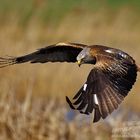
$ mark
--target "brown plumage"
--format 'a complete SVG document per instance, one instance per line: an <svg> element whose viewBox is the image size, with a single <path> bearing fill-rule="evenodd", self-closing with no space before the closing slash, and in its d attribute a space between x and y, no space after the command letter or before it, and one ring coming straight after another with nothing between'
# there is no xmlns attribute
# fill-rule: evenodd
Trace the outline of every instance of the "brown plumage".
<svg viewBox="0 0 140 140"><path fill-rule="evenodd" d="M88 114L92 113L94 109L94 118L93 122L96 122L100 120L100 118L105 118L115 110L123 100L125 96L127 96L128 92L130 91L136 80L137 75L137 71L140 71L140 67L137 65L132 57L126 53L120 50L104 46L99 45L95 45L89 46L81 44L73 43L60 43L52 45L40 49L30 54L23 56L12 58L0 58L0 67L4 67L10 65L23 63L28 62L35 63L58 62L74 62L72 63L78 62L79 66L82 64L93 64L93 68L90 73L85 83L73 98L74 101L72 103L68 97L65 98L71 108L77 110L81 113Z"/></svg>

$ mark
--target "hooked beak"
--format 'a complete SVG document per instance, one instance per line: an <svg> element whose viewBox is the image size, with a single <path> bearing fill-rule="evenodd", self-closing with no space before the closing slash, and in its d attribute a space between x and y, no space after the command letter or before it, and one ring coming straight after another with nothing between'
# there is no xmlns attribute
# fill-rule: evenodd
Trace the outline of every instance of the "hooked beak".
<svg viewBox="0 0 140 140"><path fill-rule="evenodd" d="M79 60L77 61L79 68L81 65L81 60Z"/></svg>

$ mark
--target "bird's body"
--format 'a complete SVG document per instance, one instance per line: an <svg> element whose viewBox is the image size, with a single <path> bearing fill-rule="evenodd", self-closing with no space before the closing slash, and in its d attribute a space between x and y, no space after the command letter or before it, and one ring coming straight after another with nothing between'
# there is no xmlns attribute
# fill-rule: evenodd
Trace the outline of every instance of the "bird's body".
<svg viewBox="0 0 140 140"><path fill-rule="evenodd" d="M0 58L0 67L4 67L10 65L23 63L28 62L35 63L58 62L74 62L72 63L78 62L79 66L82 64L92 64L93 68L90 73L85 83L77 93L74 97L74 102L71 102L67 96L66 99L71 108L74 109L79 110L81 113L88 114L92 113L94 109L94 122L100 121L100 118L105 118L116 109L117 109L119 104L120 104L131 89L134 84L136 80L137 75L137 71L140 71L140 68L136 65L135 61L131 56L124 52L120 50L100 45L95 45L89 46L81 44L73 43L59 43L37 50L37 51L27 55L13 58Z"/></svg>

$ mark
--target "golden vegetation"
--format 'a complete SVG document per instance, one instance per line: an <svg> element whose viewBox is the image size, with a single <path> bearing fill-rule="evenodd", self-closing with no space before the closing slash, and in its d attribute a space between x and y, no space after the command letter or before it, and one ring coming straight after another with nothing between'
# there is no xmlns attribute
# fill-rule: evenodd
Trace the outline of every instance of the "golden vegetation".
<svg viewBox="0 0 140 140"><path fill-rule="evenodd" d="M101 121L100 123L93 124L91 118L85 118L81 115L78 115L73 118L73 120L69 120L67 116L68 111L67 113L66 105L65 103L60 101L56 98L51 99L47 98L41 98L37 99L32 97L32 91L28 91L26 96L22 102L20 102L15 98L14 93L12 90L11 92L2 96L0 100L0 139L5 140L18 140L16 139L25 140L80 140L78 139L85 140L91 140L96 139L94 140L110 139L119 140L120 138L112 134L115 134L113 129L116 128L122 128L122 124L127 116L128 112L125 114L121 112L113 119L110 118L109 120L105 122ZM139 126L138 129L135 133L138 135L139 133ZM134 140L138 140L137 136L136 138L135 136ZM137 119L135 116L135 121L138 120L138 116ZM122 132L119 132L120 136L121 136ZM126 131L123 132L126 133Z"/></svg>
<svg viewBox="0 0 140 140"><path fill-rule="evenodd" d="M1 97L0 102L0 139L11 139L15 140L19 138L22 139L37 139L41 140L46 139L54 140L65 139L71 140L86 139L112 139L112 130L114 127L121 126L124 118L126 118L124 110L133 110L132 114L140 115L139 113L140 107L139 103L140 99L139 93L140 75L138 74L137 82L121 106L123 106L123 113L119 112L117 118L122 118L115 121L110 121L115 117L112 115L108 124L101 122L97 124L93 124L91 119L87 121L82 118L80 122L80 117L85 115L79 115L71 121L66 121L66 115L69 111L65 101L65 95L74 95L83 84L92 66L83 66L80 68L75 64L68 64L66 63L62 64L58 63L54 64L49 63L47 64L24 64L12 66L6 68L0 69L0 93ZM122 49L133 56L137 63L140 63L140 59L139 55L140 49L140 21L130 8L124 6L123 8L111 14L109 11L103 8L98 12L84 11L78 8L68 13L63 17L59 23L53 24L47 22L43 25L33 16L25 27L21 27L17 20L14 16L8 21L1 23L0 32L0 56L10 55L11 56L17 56L26 54L44 46L59 42L73 42L89 44L100 44ZM129 120L131 120L130 116Z"/></svg>

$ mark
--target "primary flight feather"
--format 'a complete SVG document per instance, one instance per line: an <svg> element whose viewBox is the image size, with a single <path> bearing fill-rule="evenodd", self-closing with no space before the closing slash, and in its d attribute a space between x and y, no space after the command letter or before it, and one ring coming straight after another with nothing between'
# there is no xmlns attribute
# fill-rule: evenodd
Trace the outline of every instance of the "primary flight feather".
<svg viewBox="0 0 140 140"><path fill-rule="evenodd" d="M88 114L92 113L94 109L94 118L93 122L98 122L102 118L104 119L116 109L117 109L119 105L123 100L125 96L127 96L128 92L130 91L136 80L137 75L137 71L140 71L140 67L136 64L134 59L129 55L121 50L108 47L100 45L92 45L90 46L82 44L72 43L59 43L52 45L40 49L30 54L18 57L13 57L15 58L10 57L6 58L0 57L0 67L3 67L15 64L18 64L27 62L36 63L59 62L73 62L73 63L77 62L79 66L83 64L92 64L93 68L89 74L87 80L73 98L73 102L72 103L68 97L65 98L71 108L77 110L81 113Z"/></svg>

